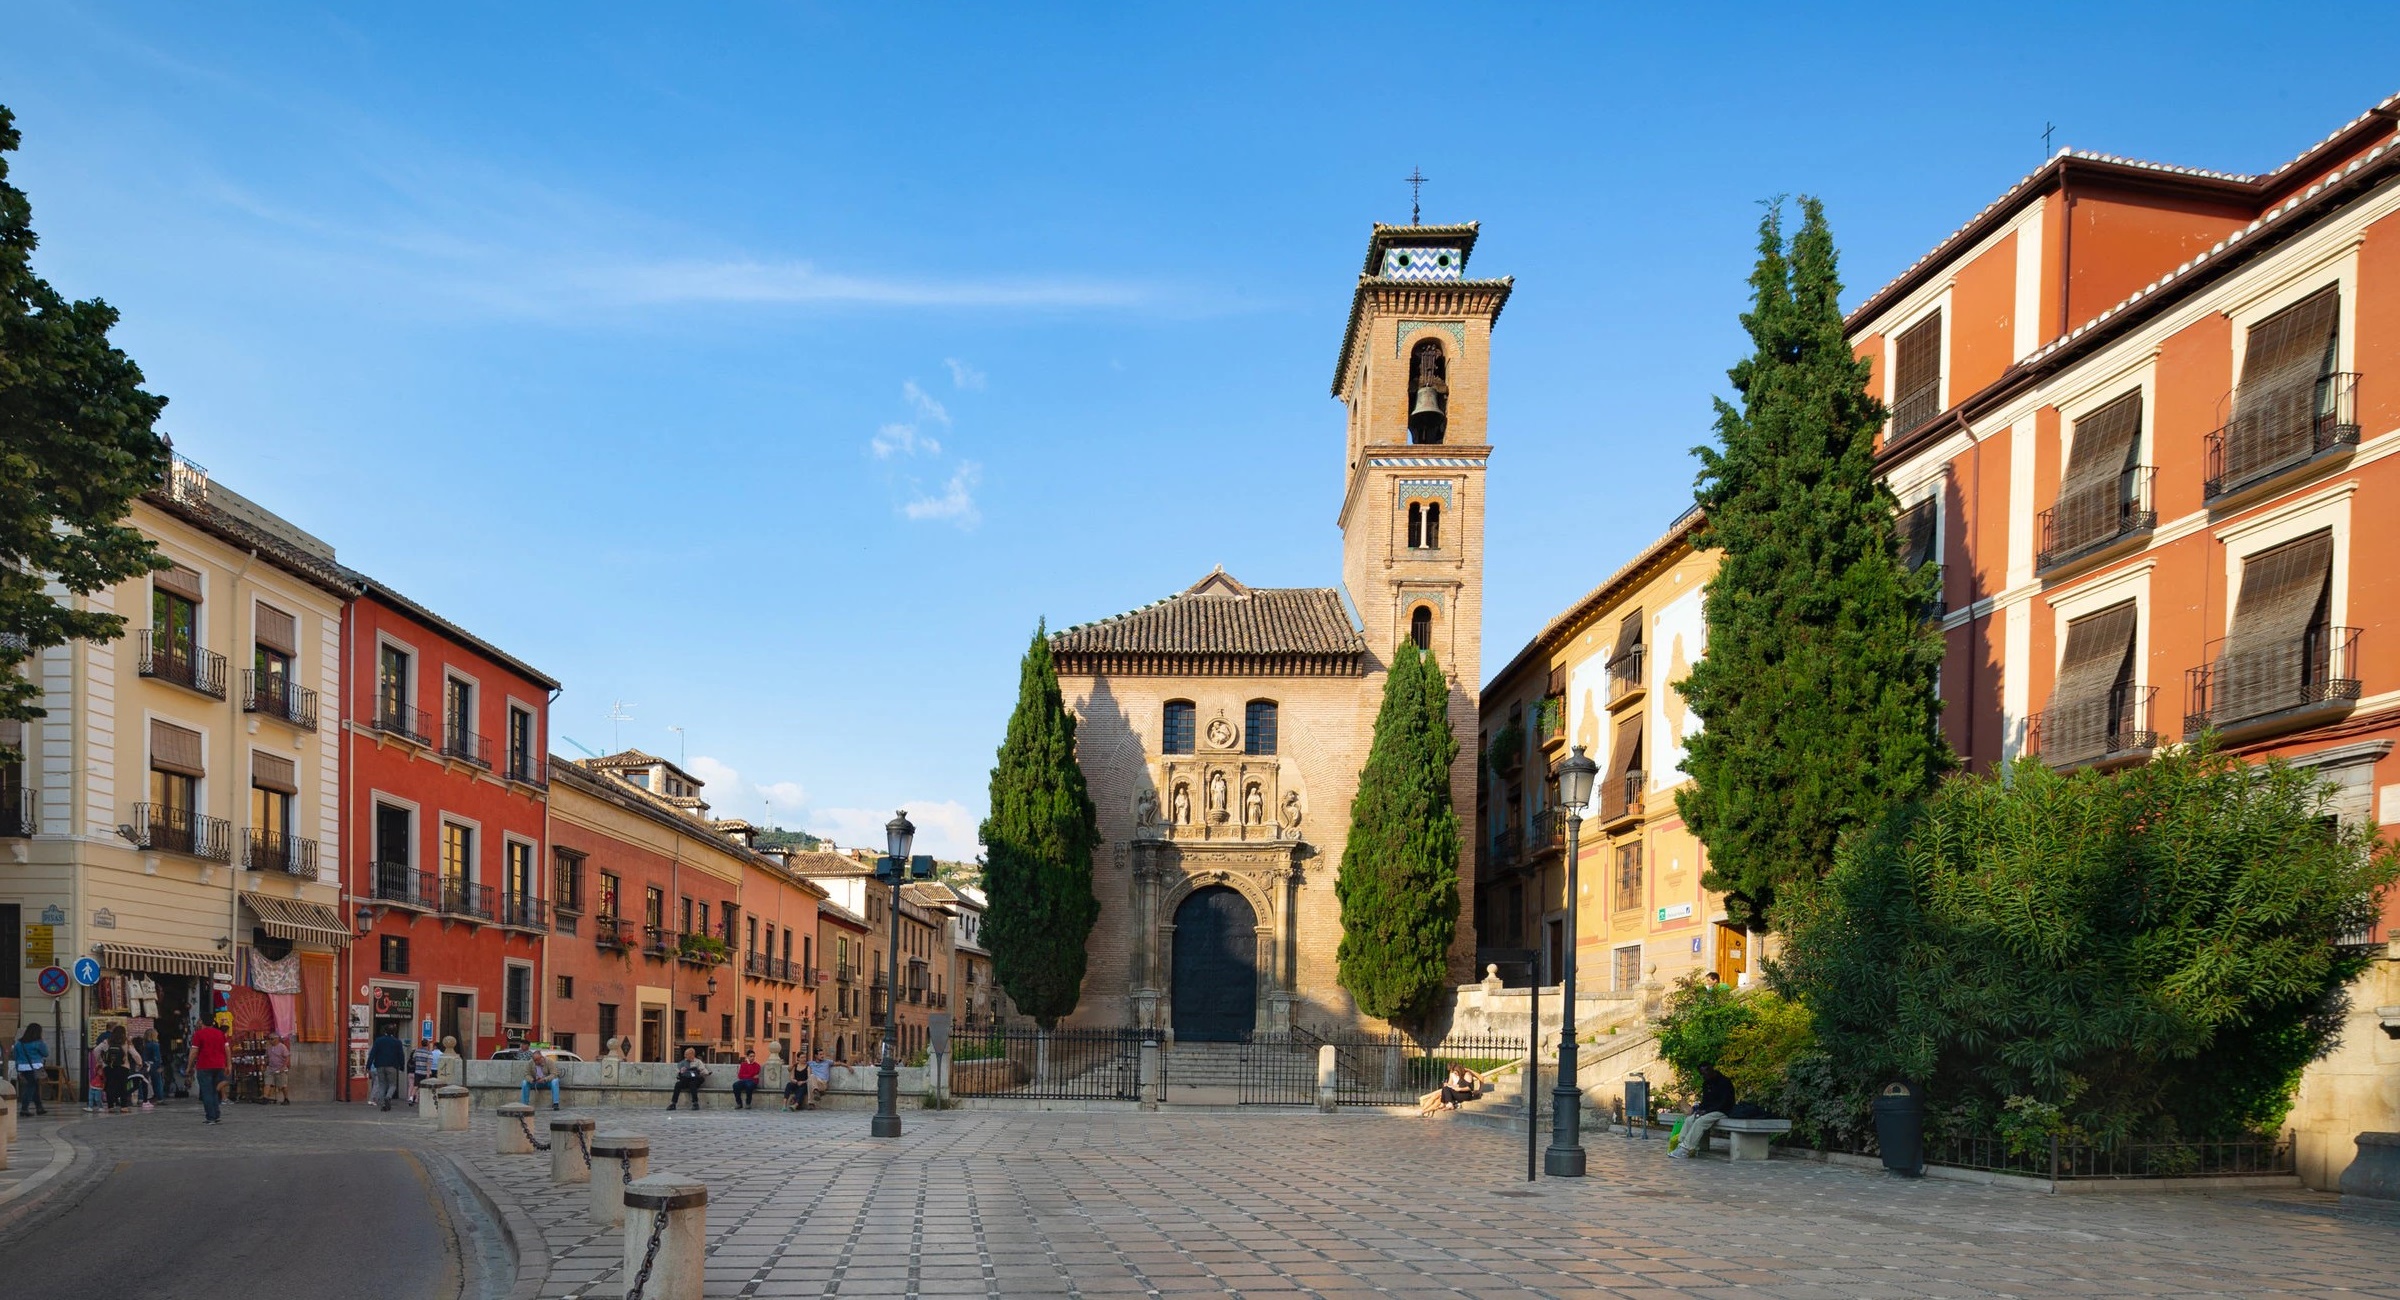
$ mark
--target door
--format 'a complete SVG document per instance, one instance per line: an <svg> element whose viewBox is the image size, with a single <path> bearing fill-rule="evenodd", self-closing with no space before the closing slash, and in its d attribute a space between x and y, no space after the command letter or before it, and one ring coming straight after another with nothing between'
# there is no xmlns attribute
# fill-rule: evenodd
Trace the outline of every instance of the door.
<svg viewBox="0 0 2400 1300"><path fill-rule="evenodd" d="M658 1062L664 1061L664 1037L663 1008L645 1007L640 1012L640 1040L637 1058L643 1061Z"/></svg>
<svg viewBox="0 0 2400 1300"><path fill-rule="evenodd" d="M474 1013L474 994L443 992L440 996L437 1035L442 1039L455 1037L458 1051L468 1059L474 1059L476 1019Z"/></svg>
<svg viewBox="0 0 2400 1300"><path fill-rule="evenodd" d="M1238 891L1220 886L1196 891L1179 906L1174 920L1172 985L1173 1025L1177 1038L1195 1041L1239 1041L1255 1027L1257 988L1257 923L1254 911Z"/></svg>
<svg viewBox="0 0 2400 1300"><path fill-rule="evenodd" d="M1719 983L1739 987L1748 968L1747 954L1748 934L1740 927L1720 923L1716 926L1717 958L1714 972Z"/></svg>

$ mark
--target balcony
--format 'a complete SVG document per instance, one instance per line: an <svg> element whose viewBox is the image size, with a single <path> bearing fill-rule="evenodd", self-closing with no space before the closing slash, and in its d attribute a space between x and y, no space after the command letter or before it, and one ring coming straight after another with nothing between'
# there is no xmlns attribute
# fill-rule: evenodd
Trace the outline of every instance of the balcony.
<svg viewBox="0 0 2400 1300"><path fill-rule="evenodd" d="M370 724L374 730L428 747L434 745L435 720L431 714L423 710L411 708L400 702L388 699L378 700L378 705Z"/></svg>
<svg viewBox="0 0 2400 1300"><path fill-rule="evenodd" d="M546 761L540 758L519 754L509 756L505 776L508 781L545 789L548 784L547 778Z"/></svg>
<svg viewBox="0 0 2400 1300"><path fill-rule="evenodd" d="M1889 441L1894 441L1928 423L1942 413L1938 373L1930 381L1921 383L1908 392L1898 396L1891 406Z"/></svg>
<svg viewBox="0 0 2400 1300"><path fill-rule="evenodd" d="M1529 846L1529 858L1540 859L1560 852L1564 849L1567 818L1563 809L1554 807L1535 813L1527 832L1526 842Z"/></svg>
<svg viewBox="0 0 2400 1300"><path fill-rule="evenodd" d="M438 909L443 915L488 922L497 918L497 892L490 887L462 879L446 878L441 880Z"/></svg>
<svg viewBox="0 0 2400 1300"><path fill-rule="evenodd" d="M138 672L140 676L176 685L220 701L226 697L227 662L224 656L159 634L152 629L139 633Z"/></svg>
<svg viewBox="0 0 2400 1300"><path fill-rule="evenodd" d="M2292 469L2356 448L2361 432L2356 411L2356 373L2335 373L2317 377L2310 383L2282 385L2263 392L2240 391L2234 395L2234 415L2207 439L2208 471L2203 494L2209 502Z"/></svg>
<svg viewBox="0 0 2400 1300"><path fill-rule="evenodd" d="M1639 817L1644 813L1646 774L1640 770L1633 770L1626 773L1616 788L1612 789L1604 779L1600 784L1601 806L1599 820L1605 829Z"/></svg>
<svg viewBox="0 0 2400 1300"><path fill-rule="evenodd" d="M294 837L273 829L249 828L246 832L243 850L243 866L253 871L273 871L307 879L318 877L318 844L315 840Z"/></svg>
<svg viewBox="0 0 2400 1300"><path fill-rule="evenodd" d="M622 952L632 947L634 943L633 928L621 919L613 916L602 916L594 919L594 941L597 948L604 951Z"/></svg>
<svg viewBox="0 0 2400 1300"><path fill-rule="evenodd" d="M2313 714L2347 708L2361 696L2361 685L2356 655L2357 627L2317 628L2289 641L2221 653L2206 665L2187 670L2187 710L2184 729L2187 737L2212 729L2266 730L2268 722L2297 721Z"/></svg>
<svg viewBox="0 0 2400 1300"><path fill-rule="evenodd" d="M376 862L373 867L374 897L379 901L432 910L436 907L439 897L439 879L432 873L413 870L407 862Z"/></svg>
<svg viewBox="0 0 2400 1300"><path fill-rule="evenodd" d="M1605 667L1607 678L1607 705L1611 710L1640 699L1646 691L1645 647L1637 643L1608 660Z"/></svg>
<svg viewBox="0 0 2400 1300"><path fill-rule="evenodd" d="M846 962L837 963L835 977L838 983L845 985L855 983L857 976L857 968L851 964Z"/></svg>
<svg viewBox="0 0 2400 1300"><path fill-rule="evenodd" d="M2026 752L2057 768L2110 763L2146 755L2155 749L2160 739L2154 725L2156 688L2130 685L2113 688L2105 697L2053 706L2029 718Z"/></svg>
<svg viewBox="0 0 2400 1300"><path fill-rule="evenodd" d="M660 926L646 925L642 928L642 949L645 956L663 960L674 954L674 944L670 933Z"/></svg>
<svg viewBox="0 0 2400 1300"><path fill-rule="evenodd" d="M549 927L549 913L547 900L536 897L504 893L499 900L498 923L506 927L539 932L547 931Z"/></svg>
<svg viewBox="0 0 2400 1300"><path fill-rule="evenodd" d="M1533 714L1533 728L1536 742L1545 754L1553 753L1565 745L1567 737L1565 722L1565 710L1563 697L1544 697L1537 705Z"/></svg>
<svg viewBox="0 0 2400 1300"><path fill-rule="evenodd" d="M304 730L315 731L318 723L318 697L316 692L298 685L282 674L245 670L243 674L243 708L245 712L272 717Z"/></svg>
<svg viewBox="0 0 2400 1300"><path fill-rule="evenodd" d="M233 827L226 820L178 808L144 803L133 805L132 838L137 847L149 851L177 853L230 864L233 858Z"/></svg>
<svg viewBox="0 0 2400 1300"><path fill-rule="evenodd" d="M947 1008L949 1004L948 994L944 992L927 992L925 1000L926 1004L929 1008L938 1010Z"/></svg>
<svg viewBox="0 0 2400 1300"><path fill-rule="evenodd" d="M796 972L800 983L805 987L815 988L819 986L824 982L825 972L806 966L801 966Z"/></svg>
<svg viewBox="0 0 2400 1300"><path fill-rule="evenodd" d="M39 817L36 793L31 788L20 787L13 789L0 785L0 838L29 838L39 831Z"/></svg>
<svg viewBox="0 0 2400 1300"><path fill-rule="evenodd" d="M2135 465L2113 481L2079 491L2073 498L2062 496L2057 505L2040 513L2038 520L2037 572L2044 572L2097 553L2126 538L2146 534L2156 527L2157 517L2151 501L2152 467Z"/></svg>
<svg viewBox="0 0 2400 1300"><path fill-rule="evenodd" d="M471 731L454 727L446 729L439 750L444 757L463 761L488 771L493 767L491 742L488 738L480 736Z"/></svg>
<svg viewBox="0 0 2400 1300"><path fill-rule="evenodd" d="M712 967L731 959L730 950L717 935L704 931L687 931L679 934L675 941L675 952L679 960L695 966Z"/></svg>
<svg viewBox="0 0 2400 1300"><path fill-rule="evenodd" d="M1522 851L1523 835L1513 828L1496 833L1491 839L1487 859L1488 864L1497 869L1511 867L1515 865Z"/></svg>

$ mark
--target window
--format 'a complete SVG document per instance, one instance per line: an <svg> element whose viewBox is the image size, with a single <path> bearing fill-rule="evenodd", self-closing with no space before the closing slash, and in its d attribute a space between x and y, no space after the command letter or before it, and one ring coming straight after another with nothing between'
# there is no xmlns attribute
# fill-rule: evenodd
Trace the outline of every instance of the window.
<svg viewBox="0 0 2400 1300"><path fill-rule="evenodd" d="M2349 664L2348 629L2330 628L2332 533L2326 529L2245 557L2233 618L2221 652L2206 677L2208 695L2199 711L2211 726L2332 699L2356 697L2356 672Z"/></svg>
<svg viewBox="0 0 2400 1300"><path fill-rule="evenodd" d="M2231 419L2223 432L2207 490L2211 497L2299 462L2333 446L2357 442L2358 432L2346 385L2337 382L2339 292L2331 286L2257 324L2249 331Z"/></svg>
<svg viewBox="0 0 2400 1300"><path fill-rule="evenodd" d="M154 574L151 634L153 660L161 661L159 675L188 681L199 640L198 605L201 598L201 578L196 571L180 565Z"/></svg>
<svg viewBox="0 0 2400 1300"><path fill-rule="evenodd" d="M1432 633L1432 612L1429 606L1419 605L1412 612L1410 622L1410 638L1421 651L1431 649Z"/></svg>
<svg viewBox="0 0 2400 1300"><path fill-rule="evenodd" d="M2126 746L2128 713L2132 700L2137 611L2135 603L2128 601L2070 623L2054 692L2040 719L2039 756L2055 766L2093 759Z"/></svg>
<svg viewBox="0 0 2400 1300"><path fill-rule="evenodd" d="M510 705L507 719L508 773L510 777L521 780L531 780L535 769L535 740L532 712Z"/></svg>
<svg viewBox="0 0 2400 1300"><path fill-rule="evenodd" d="M1618 911L1639 908L1643 901L1643 845L1638 841L1617 846L1616 905Z"/></svg>
<svg viewBox="0 0 2400 1300"><path fill-rule="evenodd" d="M293 662L297 652L296 621L292 615L262 602L254 607L253 700L281 716L292 717Z"/></svg>
<svg viewBox="0 0 2400 1300"><path fill-rule="evenodd" d="M574 1000L574 976L560 975L555 977L555 997L560 1000Z"/></svg>
<svg viewBox="0 0 2400 1300"><path fill-rule="evenodd" d="M405 869L411 864L411 816L407 809L379 802L375 809L375 855L378 864Z"/></svg>
<svg viewBox="0 0 2400 1300"><path fill-rule="evenodd" d="M510 840L505 842L505 887L510 902L522 903L537 897L533 885L536 878L534 845L520 841Z"/></svg>
<svg viewBox="0 0 2400 1300"><path fill-rule="evenodd" d="M663 930L665 918L663 889L649 885L645 890L645 903L644 922L647 927L653 930Z"/></svg>
<svg viewBox="0 0 2400 1300"><path fill-rule="evenodd" d="M445 679L444 707L446 744L454 753L469 754L473 752L474 724L474 687L466 681L453 677Z"/></svg>
<svg viewBox="0 0 2400 1300"><path fill-rule="evenodd" d="M2137 389L2076 420L2055 507L2045 516L2039 566L2043 567L2153 522L2135 515L2140 486L2136 465L2143 414L2142 395Z"/></svg>
<svg viewBox="0 0 2400 1300"><path fill-rule="evenodd" d="M1196 712L1194 704L1188 701L1168 701L1164 707L1162 737L1162 752L1168 754L1193 754L1196 747Z"/></svg>
<svg viewBox="0 0 2400 1300"><path fill-rule="evenodd" d="M410 942L406 936L385 935L380 937L380 950L379 969L386 974L409 974Z"/></svg>
<svg viewBox="0 0 2400 1300"><path fill-rule="evenodd" d="M805 968L814 969L813 936L804 936L802 942L802 964ZM784 937L784 957L787 962L792 958L791 945L792 932L787 928Z"/></svg>
<svg viewBox="0 0 2400 1300"><path fill-rule="evenodd" d="M697 921L696 933L706 934L711 932L710 913L710 905L706 900L702 900L697 903L696 917Z"/></svg>
<svg viewBox="0 0 2400 1300"><path fill-rule="evenodd" d="M1609 821L1640 810L1640 794L1644 778L1642 752L1643 731L1642 710L1630 710L1618 724L1599 794L1602 821Z"/></svg>
<svg viewBox="0 0 2400 1300"><path fill-rule="evenodd" d="M583 904L583 855L567 850L554 848L554 879L552 902L556 911L581 912ZM614 915L612 907L603 911L603 915Z"/></svg>
<svg viewBox="0 0 2400 1300"><path fill-rule="evenodd" d="M621 915L621 878L614 873L603 871L597 873L597 885L596 904L598 914L603 917L616 918Z"/></svg>
<svg viewBox="0 0 2400 1300"><path fill-rule="evenodd" d="M619 1005L611 1003L596 1003L598 1031L604 1048L612 1044L619 1035Z"/></svg>
<svg viewBox="0 0 2400 1300"><path fill-rule="evenodd" d="M731 1012L721 1013L719 1042L729 1042L733 1041L734 1018Z"/></svg>
<svg viewBox="0 0 2400 1300"><path fill-rule="evenodd" d="M505 968L504 1022L510 1026L525 1027L532 1024L533 970L531 966L511 963Z"/></svg>
<svg viewBox="0 0 2400 1300"><path fill-rule="evenodd" d="M648 771L638 771L625 772L624 777L629 783L646 790L650 788L650 777Z"/></svg>
<svg viewBox="0 0 2400 1300"><path fill-rule="evenodd" d="M253 752L250 812L254 854L260 850L277 855L288 854L292 825L292 802L297 793L295 766L291 760L265 753ZM261 860L254 855L252 865L258 865Z"/></svg>
<svg viewBox="0 0 2400 1300"><path fill-rule="evenodd" d="M689 896L681 896L680 900L679 931L691 933L694 913L694 900Z"/></svg>
<svg viewBox="0 0 2400 1300"><path fill-rule="evenodd" d="M759 951L759 921L754 915L746 919L744 952L755 954ZM768 954L772 957L774 946L773 926L770 922L767 928L767 942L766 947Z"/></svg>
<svg viewBox="0 0 2400 1300"><path fill-rule="evenodd" d="M413 733L414 727L410 717L410 653L387 644L380 647L378 667L378 704L383 722Z"/></svg>
<svg viewBox="0 0 2400 1300"><path fill-rule="evenodd" d="M1619 991L1629 991L1638 988L1641 982L1642 951L1639 944L1615 949L1612 955L1614 990Z"/></svg>
<svg viewBox="0 0 2400 1300"><path fill-rule="evenodd" d="M1902 510L1895 524L1895 538L1903 565L1912 572L1935 559L1938 519L1938 504L1934 498L1929 497Z"/></svg>
<svg viewBox="0 0 2400 1300"><path fill-rule="evenodd" d="M753 998L744 998L743 1037L748 1039L757 1037L757 1001Z"/></svg>
<svg viewBox="0 0 2400 1300"><path fill-rule="evenodd" d="M1411 369L1412 375L1410 414L1407 421L1412 443L1423 444L1443 443L1446 432L1447 387L1446 376L1446 360L1440 342L1425 338L1412 349Z"/></svg>
<svg viewBox="0 0 2400 1300"><path fill-rule="evenodd" d="M189 853L202 847L195 838L199 780L204 776L204 740L198 732L153 718L150 729L149 833L151 847Z"/></svg>
<svg viewBox="0 0 2400 1300"><path fill-rule="evenodd" d="M571 1032L557 1032L552 1035L553 1044L559 1051L571 1053L576 1050L576 1035Z"/></svg>
<svg viewBox="0 0 2400 1300"><path fill-rule="evenodd" d="M1255 700L1248 703L1245 708L1244 743L1246 755L1269 756L1277 754L1279 711L1276 701Z"/></svg>
<svg viewBox="0 0 2400 1300"><path fill-rule="evenodd" d="M1895 437L1908 433L1938 417L1942 410L1941 378L1942 320L1938 311L1900 334L1894 345L1891 415L1891 434Z"/></svg>
<svg viewBox="0 0 2400 1300"><path fill-rule="evenodd" d="M1438 550L1440 546L1439 536L1441 507L1438 502L1410 501L1407 513L1407 544L1410 549Z"/></svg>
<svg viewBox="0 0 2400 1300"><path fill-rule="evenodd" d="M472 828L445 821L442 825L442 841L441 876L446 889L474 882L474 833Z"/></svg>
<svg viewBox="0 0 2400 1300"><path fill-rule="evenodd" d="M678 1007L673 1014L673 1027L675 1040L679 1043L689 1041L687 1011Z"/></svg>

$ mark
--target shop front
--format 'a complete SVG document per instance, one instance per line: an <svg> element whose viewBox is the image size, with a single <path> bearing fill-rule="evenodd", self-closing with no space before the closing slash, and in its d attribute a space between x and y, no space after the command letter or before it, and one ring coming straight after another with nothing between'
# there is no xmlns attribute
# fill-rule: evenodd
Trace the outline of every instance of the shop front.
<svg viewBox="0 0 2400 1300"><path fill-rule="evenodd" d="M193 1030L209 1016L228 1007L232 988L233 961L224 955L128 944L102 943L98 955L103 975L89 991L82 1040L86 1052L114 1030L124 1028L131 1043L144 1043L154 1034L161 1066L150 1078L155 1099L189 1096L190 1080L185 1049ZM84 1074L82 1061L70 1063L76 1078Z"/></svg>
<svg viewBox="0 0 2400 1300"><path fill-rule="evenodd" d="M255 1053L263 1071L270 1040L280 1040L289 1052L289 1094L298 1099L333 1100L341 1070L343 1007L337 977L338 954L350 943L351 932L334 907L246 890L241 898L253 927L241 952L242 986L264 999L243 998L236 1010L236 1054Z"/></svg>

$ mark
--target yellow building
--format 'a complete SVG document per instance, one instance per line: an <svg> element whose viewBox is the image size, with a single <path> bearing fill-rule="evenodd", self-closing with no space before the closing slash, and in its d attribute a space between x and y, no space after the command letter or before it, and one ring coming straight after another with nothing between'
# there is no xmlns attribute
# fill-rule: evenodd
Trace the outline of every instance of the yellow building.
<svg viewBox="0 0 2400 1300"><path fill-rule="evenodd" d="M1704 852L1675 809L1685 742L1699 727L1675 687L1704 649L1703 594L1718 558L1691 545L1701 516L1689 511L1661 538L1546 626L1486 685L1482 699L1477 819L1481 845L1476 890L1479 967L1497 964L1510 984L1559 982L1567 936L1566 815L1557 805L1555 764L1578 745L1602 771L1581 828L1575 939L1581 988L1620 991L1667 982L1703 966L1738 985L1749 970L1749 939L1724 923L1722 900L1701 888Z"/></svg>

